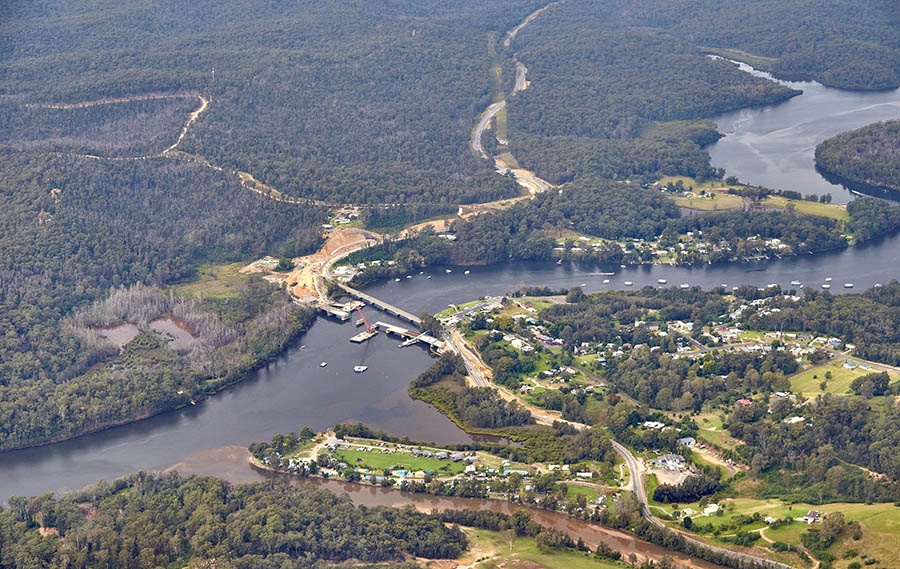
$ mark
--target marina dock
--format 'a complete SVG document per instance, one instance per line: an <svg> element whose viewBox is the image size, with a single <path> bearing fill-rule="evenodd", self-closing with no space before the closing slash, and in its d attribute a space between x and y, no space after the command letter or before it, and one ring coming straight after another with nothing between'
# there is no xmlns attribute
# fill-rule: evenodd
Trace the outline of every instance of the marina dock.
<svg viewBox="0 0 900 569"><path fill-rule="evenodd" d="M440 354L445 350L445 342L427 334L415 330L411 330L398 326L378 321L375 325L376 328L384 331L388 334L392 334L405 339L398 347L402 348L420 342L426 344Z"/></svg>
<svg viewBox="0 0 900 569"><path fill-rule="evenodd" d="M349 341L356 343L361 343L366 341L370 339L378 334L378 329L373 329L371 330L365 330L351 337Z"/></svg>

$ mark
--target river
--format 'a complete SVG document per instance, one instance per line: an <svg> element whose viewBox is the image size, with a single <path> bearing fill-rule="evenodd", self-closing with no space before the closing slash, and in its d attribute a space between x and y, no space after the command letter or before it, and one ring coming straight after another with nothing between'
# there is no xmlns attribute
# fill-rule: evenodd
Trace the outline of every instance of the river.
<svg viewBox="0 0 900 569"><path fill-rule="evenodd" d="M874 122L900 118L900 90L873 92L844 90L826 87L816 82L788 82L775 79L769 74L741 64L741 69L755 75L762 76L799 90L804 93L785 102L757 108L744 109L724 114L713 119L724 138L706 148L710 155L712 166L725 168L727 175L734 175L743 182L772 188L798 191L803 194L832 195L834 203L846 203L855 197L847 187L830 182L816 171L814 160L815 147L827 138ZM900 200L900 193L877 193L882 197Z"/></svg>
<svg viewBox="0 0 900 569"><path fill-rule="evenodd" d="M191 407L53 445L0 454L0 500L12 495L32 495L48 490L74 489L101 478L112 479L140 469L161 470L206 450L269 439L274 433L298 430L304 425L320 430L342 421L361 421L373 427L420 440L448 443L466 441L468 437L434 409L407 396L408 383L430 364L429 356L419 348L396 349L397 340L380 335L363 346L347 341L357 330L351 325L320 319L301 340L306 349L295 346L250 379ZM833 277L834 292L843 292L842 283L854 282L856 291L900 277L900 236L894 235L843 251L778 260L690 267L656 266L629 267L544 263L512 263L472 268L467 276L460 267L447 274L443 267L434 267L425 275L375 285L368 292L413 312L433 311L483 295L499 295L526 285L547 285L556 288L584 285L587 291L626 287L630 280L634 289L666 278L669 286L684 283L703 286L776 283L788 288L794 279L818 287L826 277ZM777 140L797 136L790 148L812 149L804 131L821 133L832 119L813 120L817 117L854 117L859 123L880 118L866 114L871 109L895 109L892 93L849 93L804 83L805 94L779 105L726 114L715 120L728 135L710 148L714 163L749 182L791 189L794 178L815 179L811 161L802 168L799 156L787 161ZM744 145L768 167L758 174L775 178L757 178L753 166L744 166ZM365 374L353 374L352 367L362 362L370 367ZM387 316L368 311L370 319L390 321ZM822 101L832 101L836 108L822 107ZM860 125L843 123L837 130Z"/></svg>
<svg viewBox="0 0 900 569"><path fill-rule="evenodd" d="M347 494L355 504L369 507L382 506L395 507L412 506L421 511L456 509L487 510L510 514L516 509L526 509L539 524L561 530L576 540L581 537L591 549L603 542L626 557L633 553L641 560L651 559L657 561L666 556L677 562L679 566L694 569L716 569L720 566L665 549L638 539L630 534L607 527L578 520L559 513L516 505L496 500L446 497L411 493L374 486L350 483L337 480L304 479L284 474L275 473L248 467L249 453L245 447L232 446L208 450L187 458L173 467L181 473L214 476L237 483L255 482L272 478L284 478L295 484L305 484L325 488L338 494Z"/></svg>

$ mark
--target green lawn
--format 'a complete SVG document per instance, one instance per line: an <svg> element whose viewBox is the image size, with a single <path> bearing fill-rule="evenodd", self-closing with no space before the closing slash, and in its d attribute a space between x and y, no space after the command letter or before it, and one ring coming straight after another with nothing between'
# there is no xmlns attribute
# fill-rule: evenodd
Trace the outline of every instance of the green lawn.
<svg viewBox="0 0 900 569"><path fill-rule="evenodd" d="M842 221L849 221L849 215L845 206L841 204L829 204L804 200L795 200L777 196L769 196L763 203L764 206L786 208L788 203L792 203L798 213L816 216L826 217Z"/></svg>
<svg viewBox="0 0 900 569"><path fill-rule="evenodd" d="M679 206L704 211L722 211L734 209L741 207L743 201L740 196L724 193L716 193L711 197L701 197L695 194L690 197L683 197L681 196L673 197L673 201Z"/></svg>
<svg viewBox="0 0 900 569"><path fill-rule="evenodd" d="M395 466L400 469L412 471L432 471L438 475L454 475L464 471L466 463L447 460L439 460L431 458L417 457L404 453L384 454L379 451L367 452L352 450L336 450L331 454L337 459L345 462L351 466L366 468L380 474L385 469Z"/></svg>
<svg viewBox="0 0 900 569"><path fill-rule="evenodd" d="M850 385L854 378L877 372L877 370L863 370L858 366L852 370L844 367L845 359L839 358L827 363L809 369L791 377L791 391L811 398L824 392L819 388L822 381L827 381L826 392L839 395L850 395ZM831 379L825 380L825 372L831 372ZM891 374L892 381L897 379L896 375Z"/></svg>
<svg viewBox="0 0 900 569"><path fill-rule="evenodd" d="M596 487L576 484L566 484L567 488L566 497L575 497L579 495L584 495L588 501L595 501L599 495Z"/></svg>
<svg viewBox="0 0 900 569"><path fill-rule="evenodd" d="M851 548L879 560L878 567L900 567L900 557L896 544L900 542L900 508L888 503L871 505L852 503L837 503L822 505L800 504L786 504L776 499L737 498L719 502L727 508L724 516L694 517L696 523L720 525L736 515L751 515L757 512L762 516L799 518L813 508L826 514L838 511L843 513L847 521L858 521L862 526L862 539L854 542L849 536L839 541L832 547L831 552L840 558L844 551ZM810 526L799 521L779 528L766 530L766 536L774 540L792 544L799 544L801 534L811 527L821 527L817 525ZM692 504L679 504L680 509L690 507L699 511L699 506ZM838 561L834 566L844 569L850 561ZM762 523L742 527L748 531L762 526ZM766 547L765 542L758 541L756 547Z"/></svg>
<svg viewBox="0 0 900 569"><path fill-rule="evenodd" d="M448 307L435 315L438 318L442 318L450 316L461 310L467 309L477 305L483 302L482 300L475 300L469 302L456 305L453 307Z"/></svg>
<svg viewBox="0 0 900 569"><path fill-rule="evenodd" d="M717 415L710 413L705 413L693 418L699 428L698 433L699 437L718 447L725 449L732 449L737 446L738 441L732 437L728 431L723 429L722 419Z"/></svg>

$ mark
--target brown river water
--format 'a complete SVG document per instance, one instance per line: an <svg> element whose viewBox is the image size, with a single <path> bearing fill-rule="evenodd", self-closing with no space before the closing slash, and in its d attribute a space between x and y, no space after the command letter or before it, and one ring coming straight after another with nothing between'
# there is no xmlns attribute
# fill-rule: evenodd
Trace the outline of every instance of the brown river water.
<svg viewBox="0 0 900 569"><path fill-rule="evenodd" d="M720 566L679 553L666 550L622 531L575 519L560 513L526 507L497 500L447 497L411 493L393 489L336 480L307 479L256 468L249 463L250 454L244 446L226 446L196 453L171 468L184 475L193 474L221 478L236 483L248 483L274 478L288 479L293 484L305 484L327 489L340 495L347 495L356 505L397 507L412 506L421 511L457 509L486 510L509 514L518 509L526 509L537 523L565 532L575 540L581 538L591 549L603 543L627 557L633 553L641 560L659 560L666 556L670 557L680 566L695 569L718 569Z"/></svg>

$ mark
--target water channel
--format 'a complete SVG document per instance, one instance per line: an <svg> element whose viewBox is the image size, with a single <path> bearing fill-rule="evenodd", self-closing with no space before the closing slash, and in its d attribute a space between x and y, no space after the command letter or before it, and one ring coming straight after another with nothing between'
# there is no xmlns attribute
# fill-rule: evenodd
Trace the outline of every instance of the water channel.
<svg viewBox="0 0 900 569"><path fill-rule="evenodd" d="M816 171L814 161L815 147L829 137L879 121L900 118L900 90L873 92L843 90L826 87L816 82L791 82L776 80L770 74L758 71L744 64L739 65L744 71L776 81L792 88L802 90L803 94L779 104L730 112L714 118L718 130L726 136L707 148L713 166L725 168L727 175L734 175L742 181L775 189L795 190L803 194L832 195L834 203L846 203L855 197L847 187L828 181ZM900 201L900 192L878 192L879 196Z"/></svg>
<svg viewBox="0 0 900 569"><path fill-rule="evenodd" d="M379 429L421 440L446 443L466 441L469 437L432 408L407 397L408 383L429 364L429 356L419 348L397 349L397 340L380 335L363 346L347 341L357 330L351 325L320 319L297 345L248 380L194 406L58 444L0 454L0 498L77 488L101 478L111 479L139 470L162 470L176 465L181 472L215 475L237 482L259 480L269 475L249 468L245 446L253 440L268 440L273 433L299 430L304 424L319 430L344 421L359 421ZM433 311L483 295L499 295L529 284L561 288L584 285L587 291L656 285L664 278L669 286L684 283L709 288L720 284L765 286L773 282L789 289L793 280L816 286L831 276L839 293L844 282L852 282L856 291L900 277L900 235L893 235L844 251L786 259L693 267L651 266L628 267L546 263L513 263L471 268L467 275L462 268L437 267L398 282L390 281L371 287L368 292L414 313ZM828 183L812 167L814 145L833 134L875 121L900 116L899 93L856 93L829 89L813 83L793 84L805 93L783 104L725 114L714 119L726 137L709 148L713 163L746 182L810 193L830 193L838 203L852 199L848 190ZM422 508L441 507L509 508L500 502L458 501L329 482L323 486L349 494L358 503L370 505L412 504ZM539 512L540 521L583 537L589 545L603 541L625 553L656 554L652 546L608 529L581 523L555 514ZM369 368L365 374L353 374L352 366L363 363ZM392 321L388 316L370 312L370 319ZM694 567L710 567L694 560Z"/></svg>

